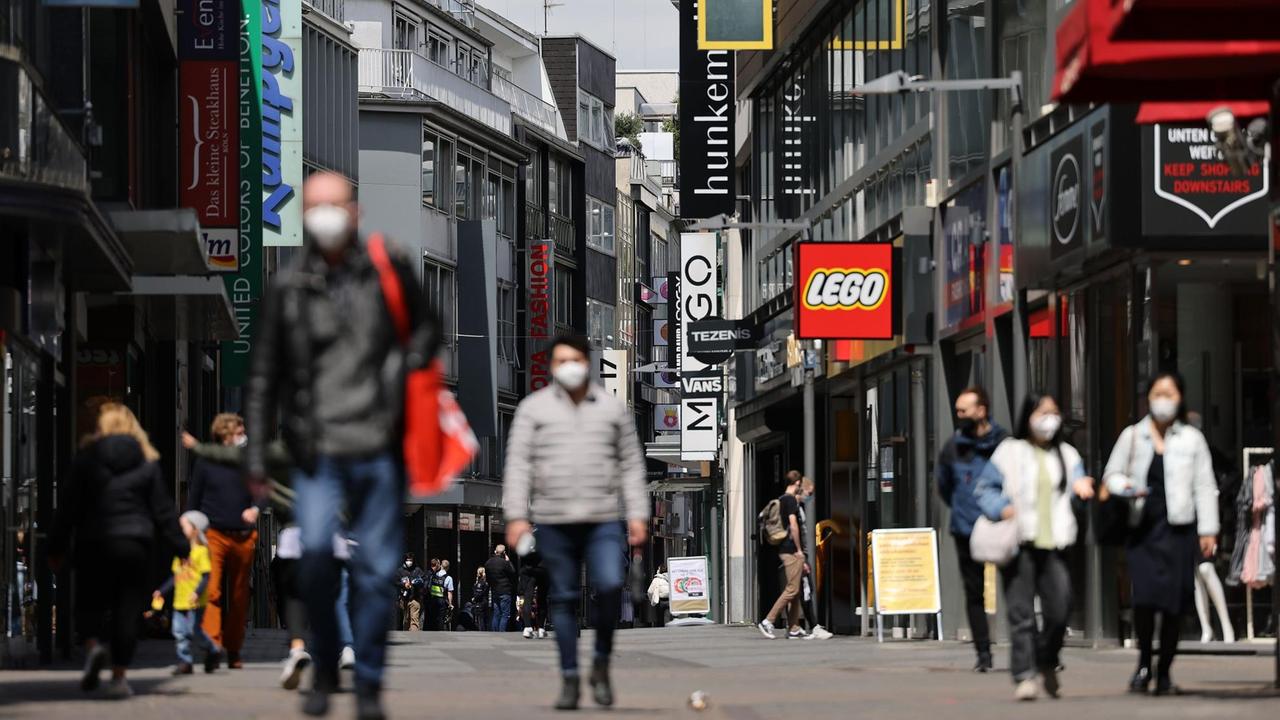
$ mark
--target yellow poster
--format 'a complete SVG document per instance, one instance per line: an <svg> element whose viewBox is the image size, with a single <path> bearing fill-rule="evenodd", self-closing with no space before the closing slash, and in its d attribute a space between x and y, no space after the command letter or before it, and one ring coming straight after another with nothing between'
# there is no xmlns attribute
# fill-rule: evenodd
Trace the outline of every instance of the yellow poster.
<svg viewBox="0 0 1280 720"><path fill-rule="evenodd" d="M872 533L872 549L875 579L875 605L877 613L886 615L901 614L935 614L941 610L936 532L930 528L878 530Z"/></svg>

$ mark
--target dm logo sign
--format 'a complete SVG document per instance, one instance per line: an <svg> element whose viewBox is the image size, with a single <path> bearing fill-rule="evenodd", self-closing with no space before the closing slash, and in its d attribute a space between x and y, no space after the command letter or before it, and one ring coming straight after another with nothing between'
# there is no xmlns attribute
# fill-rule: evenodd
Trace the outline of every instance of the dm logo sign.
<svg viewBox="0 0 1280 720"><path fill-rule="evenodd" d="M796 334L799 339L892 339L895 334L894 280L894 248L889 243L812 242L797 244L797 271Z"/></svg>

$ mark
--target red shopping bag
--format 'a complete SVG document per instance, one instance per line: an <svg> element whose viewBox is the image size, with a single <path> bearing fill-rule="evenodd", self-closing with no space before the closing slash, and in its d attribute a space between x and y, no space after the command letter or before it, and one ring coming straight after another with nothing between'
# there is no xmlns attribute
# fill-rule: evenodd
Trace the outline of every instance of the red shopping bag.
<svg viewBox="0 0 1280 720"><path fill-rule="evenodd" d="M413 496L430 496L444 492L479 451L479 444L453 394L444 386L442 363L435 359L428 367L408 371L405 382L403 459L408 477L409 491ZM409 315L400 281L387 254L382 234L374 234L367 240L370 257L378 270L383 293L401 342L407 346L411 333Z"/></svg>

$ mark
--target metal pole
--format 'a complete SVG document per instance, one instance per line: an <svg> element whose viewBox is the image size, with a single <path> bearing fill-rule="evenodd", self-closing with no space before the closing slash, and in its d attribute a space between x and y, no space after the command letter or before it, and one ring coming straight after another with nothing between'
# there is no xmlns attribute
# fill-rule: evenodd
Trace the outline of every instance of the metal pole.
<svg viewBox="0 0 1280 720"><path fill-rule="evenodd" d="M1271 384L1272 407L1271 420L1275 447L1280 448L1280 289L1277 276L1276 249L1278 223L1280 219L1280 189L1276 188L1275 178L1280 170L1280 160L1277 156L1280 140L1280 80L1272 86L1269 113L1269 129L1272 152L1269 161L1269 172L1272 179L1269 198L1270 204L1267 220L1266 239L1267 245L1269 290L1272 309L1271 337L1273 357ZM1272 582L1272 625L1274 629L1280 621L1280 583ZM1280 689L1280 633L1277 633L1275 652L1275 668L1274 685Z"/></svg>
<svg viewBox="0 0 1280 720"><path fill-rule="evenodd" d="M805 476L812 480L816 478L815 436L814 368L809 367L809 354L812 350L807 347L804 351L803 412L803 471ZM812 569L816 563L814 530L816 523L814 498L810 496L804 503L805 516L809 524L802 539L806 556Z"/></svg>

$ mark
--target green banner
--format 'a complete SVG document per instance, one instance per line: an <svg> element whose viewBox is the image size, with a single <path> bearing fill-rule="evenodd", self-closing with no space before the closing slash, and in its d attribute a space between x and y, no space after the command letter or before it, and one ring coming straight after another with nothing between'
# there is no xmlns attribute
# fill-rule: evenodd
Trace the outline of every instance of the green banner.
<svg viewBox="0 0 1280 720"><path fill-rule="evenodd" d="M240 198L238 231L239 247L239 271L224 276L239 334L239 339L224 342L221 354L221 379L224 387L241 387L246 385L253 337L256 332L264 281L262 233L262 133L261 110L262 45L261 26L262 9L260 0L242 0L239 100L240 174L239 188Z"/></svg>

